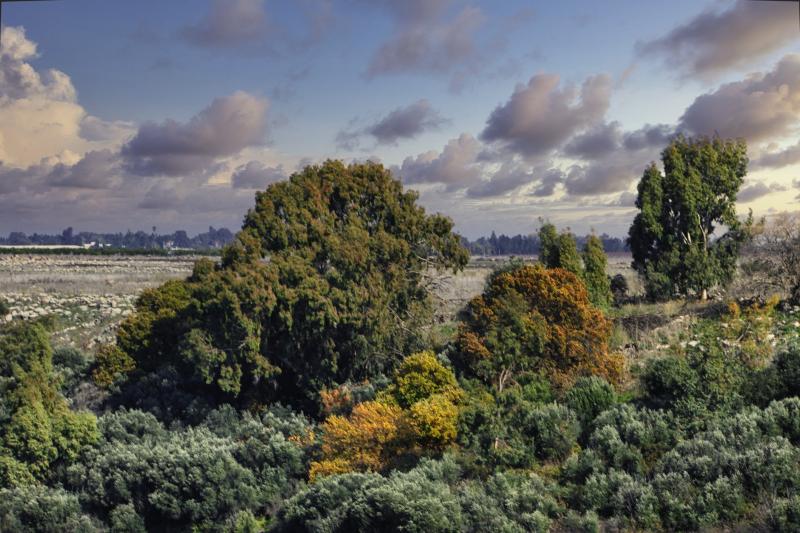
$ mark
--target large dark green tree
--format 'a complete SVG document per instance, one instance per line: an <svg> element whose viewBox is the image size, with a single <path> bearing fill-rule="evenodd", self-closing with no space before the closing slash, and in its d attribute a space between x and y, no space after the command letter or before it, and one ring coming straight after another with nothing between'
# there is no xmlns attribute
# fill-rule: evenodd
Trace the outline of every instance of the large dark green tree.
<svg viewBox="0 0 800 533"><path fill-rule="evenodd" d="M239 404L263 404L276 399L313 410L318 390L339 383L364 380L392 370L403 356L420 347L432 306L425 283L432 269L461 269L469 258L447 217L426 214L413 191L406 191L384 166L372 163L347 165L335 160L317 166L311 166L257 194L255 207L249 211L235 243L225 250L220 265L200 261L189 280L169 283L140 297L136 313L120 326L118 346L135 361L138 374L151 374L166 366L174 367L186 386Z"/></svg>
<svg viewBox="0 0 800 533"><path fill-rule="evenodd" d="M748 237L751 221L742 222L737 216L735 205L736 197L747 171L747 151L745 141L703 137L694 139L677 136L662 153L663 175L653 163L646 169L638 187L637 207L639 211L630 229L628 241L633 255L633 266L644 279L648 295L656 300L679 295L694 295L705 299L708 289L729 282L734 274L740 248Z"/></svg>

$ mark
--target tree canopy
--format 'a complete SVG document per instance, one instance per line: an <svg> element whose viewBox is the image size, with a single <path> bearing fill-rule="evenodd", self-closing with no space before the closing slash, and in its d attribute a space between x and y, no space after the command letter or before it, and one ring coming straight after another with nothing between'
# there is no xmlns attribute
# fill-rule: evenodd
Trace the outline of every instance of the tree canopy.
<svg viewBox="0 0 800 533"><path fill-rule="evenodd" d="M736 197L747 171L747 149L744 140L724 140L717 137L689 139L679 135L662 153L663 175L654 163L647 167L639 184L636 205L639 211L629 231L629 243L633 257L633 266L644 279L648 296L659 299L673 296L693 294L703 298L712 286L729 283L734 273L740 248L748 236L750 221L740 222L735 209Z"/></svg>
<svg viewBox="0 0 800 533"><path fill-rule="evenodd" d="M346 165L338 161L329 161L294 174L288 181L276 183L259 193L234 244L224 250L221 264L198 263L192 276L144 293L137 303L137 312L120 327L119 347L135 361L138 373L148 373L168 365L175 366L188 388L209 388L223 400L262 404L278 398L305 409L316 410L318 391L334 384L367 379L393 370L405 354L421 347L431 309L426 283L430 269L461 269L469 258L447 217L426 214L413 191L406 191L385 167L371 163Z"/></svg>

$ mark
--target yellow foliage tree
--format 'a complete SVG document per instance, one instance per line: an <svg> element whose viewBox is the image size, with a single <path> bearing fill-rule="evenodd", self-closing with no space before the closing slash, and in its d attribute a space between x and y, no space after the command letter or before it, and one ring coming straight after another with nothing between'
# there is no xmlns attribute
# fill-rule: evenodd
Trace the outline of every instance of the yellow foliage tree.
<svg viewBox="0 0 800 533"><path fill-rule="evenodd" d="M452 371L441 363L432 352L422 352L407 357L394 375L392 384L380 394L377 401L366 401L355 406L349 416L331 415L322 425L321 459L310 465L309 478L312 482L320 477L354 471L381 471L390 467L395 459L404 454L423 453L427 450L441 451L454 441L457 434L458 404L464 396ZM324 394L326 404L339 405L346 392Z"/></svg>
<svg viewBox="0 0 800 533"><path fill-rule="evenodd" d="M402 442L407 440L407 434L403 411L400 407L370 400L356 405L349 417L334 415L328 418L323 424L323 442L321 448L323 460L312 463L309 476L312 481L321 475L325 475L350 471L379 471L385 468L402 447Z"/></svg>

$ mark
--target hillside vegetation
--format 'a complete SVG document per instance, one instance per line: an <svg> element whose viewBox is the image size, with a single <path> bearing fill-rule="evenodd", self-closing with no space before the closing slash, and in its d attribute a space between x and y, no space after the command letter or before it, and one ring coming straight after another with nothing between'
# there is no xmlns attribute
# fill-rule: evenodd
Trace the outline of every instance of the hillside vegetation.
<svg viewBox="0 0 800 533"><path fill-rule="evenodd" d="M634 294L624 276L609 277L601 239L592 236L579 247L573 235L545 222L539 233L539 262L507 261L487 278L485 288L449 321L436 320L432 290L466 266L469 257L449 218L426 213L383 165L328 162L304 170L258 194L240 232L219 261L197 260L190 276L144 291L118 329L115 340L89 353L50 343L51 318L11 319L0 331L0 531L288 531L341 532L364 531L799 531L800 520L800 307L794 307L799 283L785 260L799 244L757 221L738 217L734 202L747 166L746 147L739 141L676 138L665 150L662 169L648 166L641 181L629 243L645 294ZM750 279L771 279L771 293L748 291ZM782 228L800 228L796 220L784 219ZM744 248L749 259L735 267Z"/></svg>

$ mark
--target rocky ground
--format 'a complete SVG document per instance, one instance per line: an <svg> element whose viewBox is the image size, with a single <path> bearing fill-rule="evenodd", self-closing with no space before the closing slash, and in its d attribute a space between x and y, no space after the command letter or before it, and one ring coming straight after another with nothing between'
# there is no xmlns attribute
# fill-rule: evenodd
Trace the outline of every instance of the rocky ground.
<svg viewBox="0 0 800 533"><path fill-rule="evenodd" d="M118 323L131 312L137 296L146 288L157 286L168 280L187 277L197 257L50 255L22 254L16 255L0 255L0 296L10 304L11 314L6 320L51 316L56 319L55 342L61 344L68 344L91 351L97 344L112 341ZM464 271L456 275L444 274L435 278L431 284L437 304L437 323L451 323L456 313L471 298L481 293L487 276L491 271L509 260L508 256L489 258L474 258ZM609 274L623 272L633 285L636 281L629 267L630 255L612 255L609 260ZM525 257L525 261L533 261L535 257Z"/></svg>
<svg viewBox="0 0 800 533"><path fill-rule="evenodd" d="M69 344L91 351L97 344L112 341L116 327L123 318L131 313L136 297L144 288L156 286L168 280L185 277L191 272L194 257L106 256L32 255L0 255L0 296L8 302L12 313L4 319L9 320L52 316L56 322L55 341L59 344Z"/></svg>

